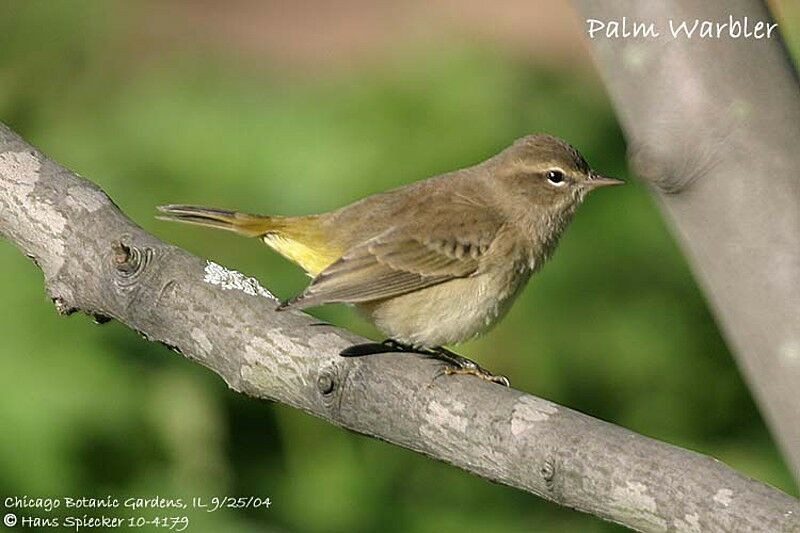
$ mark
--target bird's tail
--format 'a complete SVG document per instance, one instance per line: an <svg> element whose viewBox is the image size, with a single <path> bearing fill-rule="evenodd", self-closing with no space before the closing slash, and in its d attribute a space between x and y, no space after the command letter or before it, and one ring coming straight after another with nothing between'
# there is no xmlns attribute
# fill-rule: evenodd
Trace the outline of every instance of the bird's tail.
<svg viewBox="0 0 800 533"><path fill-rule="evenodd" d="M165 205L157 208L161 213L159 219L199 225L228 230L248 237L259 237L268 245L290 260L298 264L313 278L342 255L343 251L336 243L331 240L320 224L320 217L315 215L294 217L255 215L232 211L188 205Z"/></svg>
<svg viewBox="0 0 800 533"><path fill-rule="evenodd" d="M271 232L277 231L283 228L284 217L261 216L226 210L206 207L187 205L164 205L157 208L162 214L156 217L163 220L175 221L217 228L234 232L245 236L254 237L262 236Z"/></svg>

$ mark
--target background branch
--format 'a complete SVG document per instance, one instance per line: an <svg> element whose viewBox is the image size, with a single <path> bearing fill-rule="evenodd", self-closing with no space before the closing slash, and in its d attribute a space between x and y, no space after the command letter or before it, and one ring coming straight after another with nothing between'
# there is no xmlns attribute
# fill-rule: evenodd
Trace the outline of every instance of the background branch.
<svg viewBox="0 0 800 533"><path fill-rule="evenodd" d="M780 37L762 40L724 37L720 39L671 38L668 21L693 23L695 19L725 22L749 18L751 30L756 21L772 21L765 5L759 0L710 1L702 0L671 0L662 2L575 0L585 20L654 22L661 38L604 38L599 32L591 42L598 65L629 141L631 165L640 177L650 183L701 284L745 378L796 478L800 482L800 178L800 97L797 75Z"/></svg>
<svg viewBox="0 0 800 533"><path fill-rule="evenodd" d="M800 531L800 503L782 492L737 473L714 459L650 439L522 392L467 377L437 377L439 363L406 354L390 354L354 359L339 357L341 349L365 340L295 312L274 313L275 300L254 280L198 258L146 233L124 216L99 188L51 161L0 124L0 231L43 269L47 291L62 314L79 310L100 317L112 317L215 371L233 389L256 397L283 402L346 428L412 449L494 481L525 490L547 499L645 532L678 529L778 531Z"/></svg>

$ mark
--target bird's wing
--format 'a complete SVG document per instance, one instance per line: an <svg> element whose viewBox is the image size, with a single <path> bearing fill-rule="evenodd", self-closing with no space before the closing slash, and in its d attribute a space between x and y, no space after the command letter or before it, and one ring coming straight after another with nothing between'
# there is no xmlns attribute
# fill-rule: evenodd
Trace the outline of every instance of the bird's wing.
<svg viewBox="0 0 800 533"><path fill-rule="evenodd" d="M487 252L499 228L488 219L483 219L477 224L473 224L467 235L451 236L439 230L434 230L427 236L422 235L418 228L395 228L352 248L315 278L304 293L282 305L281 308L302 308L337 302L355 303L386 299L415 291L454 279L471 276L478 271L482 256Z"/></svg>

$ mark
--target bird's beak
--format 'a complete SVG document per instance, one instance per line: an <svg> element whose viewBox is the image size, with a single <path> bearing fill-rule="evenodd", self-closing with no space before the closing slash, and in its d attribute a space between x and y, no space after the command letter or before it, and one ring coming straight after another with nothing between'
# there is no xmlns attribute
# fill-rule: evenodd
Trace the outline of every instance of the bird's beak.
<svg viewBox="0 0 800 533"><path fill-rule="evenodd" d="M592 189L609 186L612 186L625 184L625 182L619 179L614 178L601 175L595 173L591 173L586 183Z"/></svg>

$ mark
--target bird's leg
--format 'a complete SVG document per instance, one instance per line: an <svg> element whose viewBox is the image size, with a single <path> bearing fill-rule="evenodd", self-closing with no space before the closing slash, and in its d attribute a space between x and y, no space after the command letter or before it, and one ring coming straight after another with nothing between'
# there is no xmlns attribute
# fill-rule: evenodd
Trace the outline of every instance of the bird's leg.
<svg viewBox="0 0 800 533"><path fill-rule="evenodd" d="M510 383L507 377L495 375L483 368L475 362L465 357L455 353L442 347L438 347L422 352L432 357L448 363L449 366L442 371L447 375L462 374L475 376L487 381L503 385L509 387Z"/></svg>

